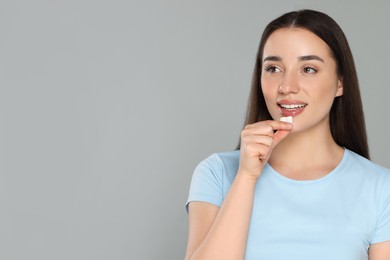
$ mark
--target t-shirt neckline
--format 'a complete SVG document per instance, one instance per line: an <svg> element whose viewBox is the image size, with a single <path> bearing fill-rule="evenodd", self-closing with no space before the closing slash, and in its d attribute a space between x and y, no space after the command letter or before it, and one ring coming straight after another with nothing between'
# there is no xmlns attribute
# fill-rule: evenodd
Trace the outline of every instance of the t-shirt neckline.
<svg viewBox="0 0 390 260"><path fill-rule="evenodd" d="M343 167L347 160L349 156L349 150L345 148L344 147L344 152L341 160L337 166L330 172L324 176L318 179L310 180L297 180L289 178L284 176L278 172L268 163L265 165L265 169L269 170L271 174L281 181L293 184L304 185L309 184L320 183L326 181L339 173Z"/></svg>

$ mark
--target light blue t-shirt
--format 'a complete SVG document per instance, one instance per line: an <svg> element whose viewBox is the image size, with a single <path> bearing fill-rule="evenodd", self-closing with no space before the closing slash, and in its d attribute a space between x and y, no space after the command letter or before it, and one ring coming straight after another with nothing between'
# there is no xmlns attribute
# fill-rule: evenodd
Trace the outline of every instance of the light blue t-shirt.
<svg viewBox="0 0 390 260"><path fill-rule="evenodd" d="M368 260L368 249L371 244L390 240L390 170L379 166L349 150L345 149L343 157L338 166L329 174L319 180L300 181L287 178L278 173L267 163L256 185L253 210L249 232L245 259L250 260L296 260ZM220 207L228 192L237 172L239 161L239 151L213 154L198 165L193 175L187 204L192 201L199 201L208 202Z"/></svg>

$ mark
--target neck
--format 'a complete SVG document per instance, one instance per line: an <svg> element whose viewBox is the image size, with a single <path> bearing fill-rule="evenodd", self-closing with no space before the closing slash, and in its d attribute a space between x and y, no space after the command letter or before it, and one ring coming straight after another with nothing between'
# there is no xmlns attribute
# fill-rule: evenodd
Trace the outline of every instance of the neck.
<svg viewBox="0 0 390 260"><path fill-rule="evenodd" d="M339 164L344 152L343 148L336 144L330 132L330 129L325 129L313 129L302 132L292 133L280 143L274 149L269 160L270 165L281 174L292 179L303 180L308 180L321 178L330 172Z"/></svg>

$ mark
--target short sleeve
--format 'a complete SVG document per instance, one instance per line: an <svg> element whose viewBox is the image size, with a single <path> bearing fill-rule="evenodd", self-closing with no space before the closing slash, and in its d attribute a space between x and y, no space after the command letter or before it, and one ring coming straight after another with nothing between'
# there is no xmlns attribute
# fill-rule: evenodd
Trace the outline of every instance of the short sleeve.
<svg viewBox="0 0 390 260"><path fill-rule="evenodd" d="M390 182L388 177L387 180L383 183L382 190L384 195L381 195L379 206L380 206L378 213L379 213L377 221L376 228L371 244L378 243L390 240ZM388 172L389 176L390 178L390 172Z"/></svg>
<svg viewBox="0 0 390 260"><path fill-rule="evenodd" d="M188 213L188 204L193 201L198 201L207 202L215 205L220 207L223 201L223 181L222 172L223 168L222 163L219 158L217 154L213 154L206 159L199 163L195 169L192 177L188 199L185 206Z"/></svg>

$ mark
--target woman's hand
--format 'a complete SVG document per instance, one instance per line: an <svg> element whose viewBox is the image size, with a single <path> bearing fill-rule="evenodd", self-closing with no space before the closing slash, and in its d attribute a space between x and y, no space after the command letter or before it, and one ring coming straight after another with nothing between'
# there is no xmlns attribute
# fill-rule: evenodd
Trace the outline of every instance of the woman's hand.
<svg viewBox="0 0 390 260"><path fill-rule="evenodd" d="M256 179L259 177L264 166L267 162L271 154L274 147L280 143L290 132L293 126L291 123L269 120L267 121L263 121L248 125L242 130L241 135L240 161L238 173L241 174L245 174Z"/></svg>

